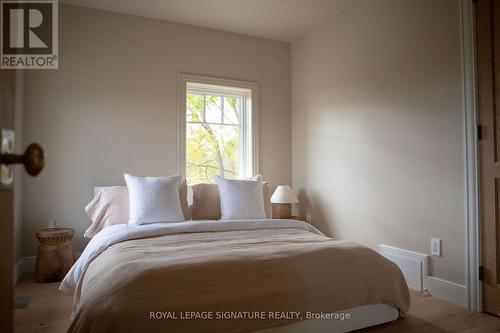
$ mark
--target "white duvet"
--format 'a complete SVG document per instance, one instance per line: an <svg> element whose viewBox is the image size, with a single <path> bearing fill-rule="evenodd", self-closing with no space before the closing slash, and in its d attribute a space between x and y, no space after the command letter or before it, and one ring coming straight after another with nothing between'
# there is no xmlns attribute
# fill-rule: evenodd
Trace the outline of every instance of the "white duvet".
<svg viewBox="0 0 500 333"><path fill-rule="evenodd" d="M154 237L168 234L202 232L215 232L241 230L296 228L306 230L318 234L323 234L308 223L294 220L272 219L262 219L258 220L205 221L193 221L173 223L159 223L144 225L115 225L105 228L92 238L83 252L80 257L67 274L58 289L67 293L73 293L88 266L92 261L109 247L114 244L128 240L149 237Z"/></svg>

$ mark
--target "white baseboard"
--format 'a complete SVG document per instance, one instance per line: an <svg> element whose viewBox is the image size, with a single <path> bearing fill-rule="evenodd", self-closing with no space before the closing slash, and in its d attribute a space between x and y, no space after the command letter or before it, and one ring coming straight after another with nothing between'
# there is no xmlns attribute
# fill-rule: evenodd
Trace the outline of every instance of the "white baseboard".
<svg viewBox="0 0 500 333"><path fill-rule="evenodd" d="M28 257L23 257L18 260L14 267L13 278L14 286L18 282L21 277L26 273L32 273L35 271L36 257L37 256L26 256ZM76 259L80 258L81 252L75 252L75 259Z"/></svg>
<svg viewBox="0 0 500 333"><path fill-rule="evenodd" d="M433 296L447 301L458 305L464 307L468 306L466 297L467 291L466 287L462 285L442 279L435 277L427 276L424 281L424 285L426 290Z"/></svg>
<svg viewBox="0 0 500 333"><path fill-rule="evenodd" d="M16 285L19 280L23 274L23 266L22 268L23 262L23 258L20 258L16 263L14 267L13 278L13 285Z"/></svg>
<svg viewBox="0 0 500 333"><path fill-rule="evenodd" d="M36 257L34 256L31 256L27 257L21 257L17 262L14 267L14 274L13 281L14 285L16 284L23 275L25 273L29 273L34 272Z"/></svg>
<svg viewBox="0 0 500 333"><path fill-rule="evenodd" d="M468 305L466 301L467 290L465 286L439 278L428 275L428 255L381 244L379 248L380 253L388 259L398 265L404 275L409 287L418 291L425 291L435 297L458 305L467 308Z"/></svg>

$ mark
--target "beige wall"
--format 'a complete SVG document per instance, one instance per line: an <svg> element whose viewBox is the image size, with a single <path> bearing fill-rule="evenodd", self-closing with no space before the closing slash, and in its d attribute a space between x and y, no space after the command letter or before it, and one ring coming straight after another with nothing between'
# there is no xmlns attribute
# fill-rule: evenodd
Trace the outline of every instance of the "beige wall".
<svg viewBox="0 0 500 333"><path fill-rule="evenodd" d="M27 71L25 83L24 142L40 141L48 153L47 169L37 178L25 177L23 197L24 256L34 255L36 250L35 231L55 217L60 225L76 228L75 250L81 250L85 243L81 235L89 223L82 209L90 199L92 186L122 183L122 171L144 174L168 174L177 172L177 72L185 72L260 82L260 171L273 185L290 183L291 179L302 200L302 213L312 214L313 224L328 234L361 242L375 248L382 243L424 253L429 253L430 236L443 239L443 257L431 259L431 275L462 284L465 276L464 146L460 61L460 34L458 1L450 0L378 0L356 0L348 2L341 13L292 44L292 95L290 91L290 49L287 44L229 33L61 4L60 25L60 68L56 71Z"/></svg>
<svg viewBox="0 0 500 333"><path fill-rule="evenodd" d="M90 224L82 209L91 198L92 187L96 185L121 184L123 171L145 175L168 175L177 171L177 73L184 72L253 81L260 83L260 171L273 185L291 183L290 48L288 44L235 34L61 4L60 23L60 50L59 70L27 71L25 89L25 143L36 141L42 144L48 155L46 168L38 178L24 178L24 256L34 255L36 250L35 231L46 226L48 220L55 218L59 225L76 228L77 236L73 244L76 251L84 247L83 231Z"/></svg>
<svg viewBox="0 0 500 333"><path fill-rule="evenodd" d="M292 44L293 186L301 195L303 212L312 214L313 224L334 237L356 240L375 248L381 243L429 254L431 236L443 239L442 257L431 257L431 275L463 285L465 274L465 225L464 130L461 87L460 30L458 1L450 0L358 0L349 2L344 11L299 40Z"/></svg>

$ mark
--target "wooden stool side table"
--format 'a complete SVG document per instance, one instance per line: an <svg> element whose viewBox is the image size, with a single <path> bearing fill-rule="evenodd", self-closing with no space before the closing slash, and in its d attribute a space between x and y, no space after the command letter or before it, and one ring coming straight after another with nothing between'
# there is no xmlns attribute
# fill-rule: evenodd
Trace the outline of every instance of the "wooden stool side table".
<svg viewBox="0 0 500 333"><path fill-rule="evenodd" d="M59 228L55 229L48 229L37 231L36 236L40 243L37 254L35 272L34 276L36 282L43 283L61 281L72 266L75 261L73 250L70 242L74 234L74 230L67 228Z"/></svg>

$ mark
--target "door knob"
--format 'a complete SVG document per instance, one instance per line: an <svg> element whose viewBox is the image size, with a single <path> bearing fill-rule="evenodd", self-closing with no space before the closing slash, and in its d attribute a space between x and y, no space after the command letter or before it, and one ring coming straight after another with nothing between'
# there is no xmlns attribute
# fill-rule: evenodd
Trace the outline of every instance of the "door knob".
<svg viewBox="0 0 500 333"><path fill-rule="evenodd" d="M9 154L0 154L0 164L4 164L8 165L13 164L23 164L26 170L26 172L32 176L36 176L40 173L44 166L45 157L44 152L41 146L37 143L33 143L28 146L23 155Z"/></svg>

